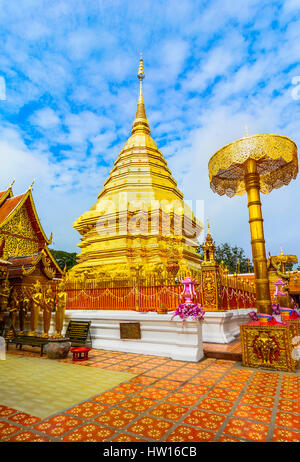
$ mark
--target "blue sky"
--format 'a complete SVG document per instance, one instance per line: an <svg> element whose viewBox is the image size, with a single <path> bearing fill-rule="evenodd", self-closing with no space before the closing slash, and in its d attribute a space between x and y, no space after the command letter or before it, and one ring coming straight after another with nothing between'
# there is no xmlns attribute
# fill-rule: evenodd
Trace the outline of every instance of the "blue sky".
<svg viewBox="0 0 300 462"><path fill-rule="evenodd" d="M22 193L35 178L34 197L40 218L47 234L53 231L55 248L74 252L80 237L71 225L76 218L93 205L113 164L130 133L138 96L137 70L140 50L143 50L145 72L144 99L153 137L166 158L180 189L187 200L204 200L206 217L210 219L212 233L217 243L228 242L242 247L251 255L246 197L219 197L210 190L207 167L210 156L223 145L244 136L246 124L250 133L275 133L289 136L300 146L300 91L295 83L300 75L299 51L300 35L300 0L275 1L232 0L194 1L190 0L158 1L20 0L6 2L0 1L0 33L1 39L0 74L6 82L6 99L0 101L0 150L2 158L0 176L1 189L5 189L15 177L14 194ZM282 245L284 252L300 254L299 230L300 226L299 206L300 183L298 178L288 186L262 197L267 252L278 254Z"/></svg>

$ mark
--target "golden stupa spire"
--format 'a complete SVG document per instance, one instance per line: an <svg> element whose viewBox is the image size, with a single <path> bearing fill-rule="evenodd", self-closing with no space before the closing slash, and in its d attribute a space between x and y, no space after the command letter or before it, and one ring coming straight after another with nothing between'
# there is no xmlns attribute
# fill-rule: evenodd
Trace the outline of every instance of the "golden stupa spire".
<svg viewBox="0 0 300 462"><path fill-rule="evenodd" d="M132 129L132 134L133 134L138 131L141 131L145 133L150 134L150 128L146 115L144 103L143 99L142 82L145 77L143 61L142 52L141 50L141 55L139 65L138 72L137 76L140 81L139 97L137 107L136 117L133 124Z"/></svg>

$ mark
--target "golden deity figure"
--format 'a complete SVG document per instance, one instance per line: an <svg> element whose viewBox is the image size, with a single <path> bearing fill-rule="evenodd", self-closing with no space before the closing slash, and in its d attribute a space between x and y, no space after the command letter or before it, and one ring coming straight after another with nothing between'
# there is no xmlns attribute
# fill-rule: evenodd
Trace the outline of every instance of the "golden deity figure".
<svg viewBox="0 0 300 462"><path fill-rule="evenodd" d="M33 293L31 297L31 310L30 325L31 331L27 334L30 336L36 336L37 324L38 324L39 314L41 309L43 297L42 292L42 287L40 281L37 280L36 284L34 284L33 289Z"/></svg>
<svg viewBox="0 0 300 462"><path fill-rule="evenodd" d="M57 296L57 301L55 317L55 324L56 332L53 336L53 338L61 338L62 336L61 331L62 333L63 328L65 313L67 301L67 293L65 290L65 284L63 281L59 284L58 288L59 290Z"/></svg>
<svg viewBox="0 0 300 462"><path fill-rule="evenodd" d="M8 305L8 299L10 295L10 285L8 280L6 279L5 278L2 282L0 289L0 311L7 311Z"/></svg>
<svg viewBox="0 0 300 462"><path fill-rule="evenodd" d="M49 286L46 292L43 305L43 327L44 331L41 337L46 338L48 338L48 333L50 328L51 316L54 304L55 298L54 299L52 288Z"/></svg>
<svg viewBox="0 0 300 462"><path fill-rule="evenodd" d="M9 310L10 326L9 330L5 338L9 338L16 337L16 322L17 316L19 309L19 302L20 304L18 292L15 286L12 291L11 298L10 306Z"/></svg>
<svg viewBox="0 0 300 462"><path fill-rule="evenodd" d="M23 335L24 333L25 322L27 313L29 309L30 300L25 290L23 288L19 307L19 335Z"/></svg>

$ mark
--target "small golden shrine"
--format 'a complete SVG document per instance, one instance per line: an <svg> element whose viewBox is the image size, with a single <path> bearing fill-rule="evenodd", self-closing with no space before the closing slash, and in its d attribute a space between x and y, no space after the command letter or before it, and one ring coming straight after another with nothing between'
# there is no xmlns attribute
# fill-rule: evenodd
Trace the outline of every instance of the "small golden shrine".
<svg viewBox="0 0 300 462"><path fill-rule="evenodd" d="M275 256L271 256L269 252L267 263L269 282L271 297L274 303L280 303L280 305L288 307L292 306L289 291L290 274L286 270L286 265L298 263L297 255L290 255L284 254L282 247L280 254ZM275 283L279 277L286 283L286 296L282 296L275 300L274 298L275 288Z"/></svg>
<svg viewBox="0 0 300 462"><path fill-rule="evenodd" d="M215 258L215 253L216 247L210 232L210 226L208 222L208 230L203 248L204 257L201 263L200 283L203 289L202 292L202 306L204 310L208 308L212 309L216 311L220 308L222 304L220 286L221 288L220 277L220 267Z"/></svg>
<svg viewBox="0 0 300 462"><path fill-rule="evenodd" d="M13 182L7 190L0 192L0 257L6 264L5 266L3 262L0 278L8 279L10 286L31 286L38 278L43 284L54 278L61 278L62 272L51 253L48 247L52 240L52 234L49 239L46 237L37 214L32 195L32 184L25 193L18 196L14 196L12 190Z"/></svg>
<svg viewBox="0 0 300 462"><path fill-rule="evenodd" d="M77 264L68 274L68 278L99 278L108 274L125 279L129 277L157 272L161 274L161 269L172 272L183 271L199 272L200 268L200 258L197 252L198 244L197 238L203 228L202 224L196 219L191 210L183 200L183 195L178 188L165 159L152 138L143 100L142 82L145 76L142 56L141 56L138 72L140 87L136 116L132 126L131 135L125 144L99 194L97 202L86 212L77 219L73 225L82 237L78 245L81 249Z"/></svg>

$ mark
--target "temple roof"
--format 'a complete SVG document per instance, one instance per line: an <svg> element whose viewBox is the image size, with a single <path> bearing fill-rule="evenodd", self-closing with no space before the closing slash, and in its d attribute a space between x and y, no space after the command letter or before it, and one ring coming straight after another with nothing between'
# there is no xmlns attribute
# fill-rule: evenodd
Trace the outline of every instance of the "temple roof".
<svg viewBox="0 0 300 462"><path fill-rule="evenodd" d="M12 257L8 258L8 264L10 264L8 269L10 277L14 277L27 275L34 271L35 267L41 262L44 269L46 269L46 273L50 278L49 268L53 273L53 277L61 277L62 271L55 260L50 250L46 247L38 253L32 255Z"/></svg>
<svg viewBox="0 0 300 462"><path fill-rule="evenodd" d="M11 186L7 190L0 193L0 232L1 234L1 229L9 220L13 218L14 215L24 204L31 220L32 227L36 233L41 245L41 248L43 248L45 244L50 244L52 240L52 235L48 239L43 229L37 214L34 203L32 195L32 188L30 187L26 192L22 194L17 196L13 196Z"/></svg>

